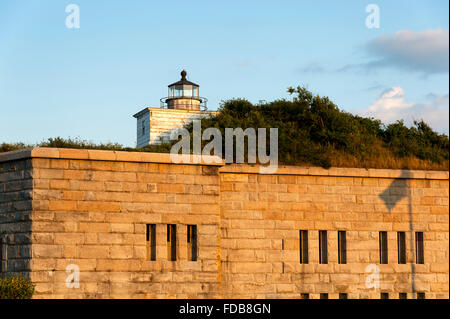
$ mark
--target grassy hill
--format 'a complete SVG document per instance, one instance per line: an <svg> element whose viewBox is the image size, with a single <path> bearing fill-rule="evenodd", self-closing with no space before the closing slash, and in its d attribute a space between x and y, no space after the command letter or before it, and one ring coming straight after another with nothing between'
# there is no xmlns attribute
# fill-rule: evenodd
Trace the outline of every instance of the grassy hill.
<svg viewBox="0 0 450 319"><path fill-rule="evenodd" d="M292 100L278 100L265 104L255 105L244 99L234 99L224 102L221 106L218 115L212 118L202 120L202 129L216 126L222 133L222 139L225 135L225 128L278 128L279 140L279 160L280 164L331 167L397 168L433 170L449 170L449 136L434 132L424 121L416 121L412 127L408 127L400 120L393 124L385 125L379 120L357 116L340 110L335 104L326 97L315 96L304 87L288 88L289 93L294 96ZM157 152L169 152L171 145L152 146L139 149L124 147L118 144L95 144L84 141L58 138L52 138L35 146L81 148ZM0 144L0 152L29 147L29 144ZM192 124L186 127L192 134Z"/></svg>

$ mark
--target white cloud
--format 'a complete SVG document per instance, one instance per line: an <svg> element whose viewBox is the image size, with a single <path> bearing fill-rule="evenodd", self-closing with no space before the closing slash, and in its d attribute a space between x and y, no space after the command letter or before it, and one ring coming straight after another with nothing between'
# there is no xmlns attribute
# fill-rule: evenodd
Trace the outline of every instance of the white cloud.
<svg viewBox="0 0 450 319"><path fill-rule="evenodd" d="M250 66L250 62L249 60L245 60L237 63L235 64L239 67L246 67Z"/></svg>
<svg viewBox="0 0 450 319"><path fill-rule="evenodd" d="M392 111L404 109L409 108L414 104L412 103L406 103L404 100L404 90L400 87L392 87L382 93L379 97L368 109L369 112Z"/></svg>
<svg viewBox="0 0 450 319"><path fill-rule="evenodd" d="M299 72L304 73L321 73L325 72L325 68L320 64L316 62L312 62L299 68L298 69Z"/></svg>
<svg viewBox="0 0 450 319"><path fill-rule="evenodd" d="M348 64L337 71L359 70L368 71L388 67L417 72L427 75L437 73L448 73L449 69L449 31L441 28L418 32L407 30L398 31L393 34L383 35L368 42L365 47L368 54L371 59L369 62L357 64Z"/></svg>
<svg viewBox="0 0 450 319"><path fill-rule="evenodd" d="M444 95L428 94L425 102L421 103L409 102L405 100L404 91L401 87L393 87L381 93L375 101L366 109L360 112L360 115L379 119L384 123L389 124L401 119L403 119L407 125L411 125L414 120L423 120L431 126L435 130L439 132L448 134L449 130L449 94Z"/></svg>
<svg viewBox="0 0 450 319"><path fill-rule="evenodd" d="M394 66L410 70L421 71L427 73L437 73L448 72L449 68L449 30L437 29L435 30L428 30L421 32L414 32L409 30L399 31L391 35L384 35L370 41L367 47L371 53L380 59L371 63L382 66Z"/></svg>

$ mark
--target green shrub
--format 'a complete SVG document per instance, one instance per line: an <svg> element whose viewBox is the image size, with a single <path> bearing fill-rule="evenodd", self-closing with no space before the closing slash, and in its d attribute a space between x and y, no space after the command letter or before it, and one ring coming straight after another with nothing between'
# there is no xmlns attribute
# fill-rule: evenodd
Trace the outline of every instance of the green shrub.
<svg viewBox="0 0 450 319"><path fill-rule="evenodd" d="M340 110L328 97L315 96L304 87L288 88L289 93L294 95L291 101L283 99L259 105L255 105L244 99L234 99L223 102L216 117L201 120L202 129L210 127L218 128L221 132L223 141L225 136L225 128L278 128L279 138L278 142L279 158L280 163L292 165L308 165L321 166L327 168L331 166L387 168L434 169L447 169L449 157L449 136L434 132L424 121L416 121L412 127L406 127L402 120L386 126L379 120L371 118L366 118ZM192 133L192 123L186 127ZM221 154L226 154L224 148ZM203 141L204 145L210 141Z"/></svg>
<svg viewBox="0 0 450 319"><path fill-rule="evenodd" d="M15 276L8 276L0 277L0 299L31 299L34 292L34 286L28 278L21 276L13 275Z"/></svg>
<svg viewBox="0 0 450 319"><path fill-rule="evenodd" d="M315 95L303 87L288 88L289 93L293 96L292 100L282 99L263 104L254 104L244 99L233 99L223 102L216 117L201 119L202 130L211 127L219 129L222 135L222 155L225 156L225 128L278 128L278 152L280 164L321 166L327 168L331 166L346 167L440 170L449 170L449 135L435 133L424 121L416 121L411 127L407 127L402 120L385 126L380 120L358 116L341 110L327 97ZM173 141L169 144L151 145L144 148L129 148L116 143L97 144L79 139L56 137L32 146L20 143L12 144L0 143L0 153L33 146L67 148L101 149L106 150L169 153L172 145L178 141ZM192 135L193 123L186 126ZM202 148L210 141L202 141Z"/></svg>
<svg viewBox="0 0 450 319"><path fill-rule="evenodd" d="M170 145L166 144L156 145L150 145L143 148L138 148L126 147L120 144L116 143L101 143L97 144L91 141L84 140L79 138L67 138L58 137L54 138L49 138L46 140L36 144L12 143L0 143L0 152L6 152L18 150L28 148L38 147L61 148L86 149L102 150L123 151L143 152L147 152L170 153Z"/></svg>

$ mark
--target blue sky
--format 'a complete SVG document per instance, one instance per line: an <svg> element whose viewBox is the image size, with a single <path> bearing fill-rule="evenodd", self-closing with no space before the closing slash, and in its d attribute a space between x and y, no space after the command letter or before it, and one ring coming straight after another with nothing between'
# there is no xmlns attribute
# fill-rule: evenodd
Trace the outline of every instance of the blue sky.
<svg viewBox="0 0 450 319"><path fill-rule="evenodd" d="M76 0L70 1L38 0L18 1L0 1L0 142L16 142L37 143L49 137L78 137L96 142L116 142L134 147L136 138L134 114L145 107L159 107L159 99L167 94L167 85L179 79L182 68L187 70L189 80L200 84L200 95L208 98L209 109L216 109L222 100L238 97L246 98L253 102L289 97L286 91L288 86L304 85L315 93L328 96L343 110L368 116L373 116L388 122L404 117L408 124L414 118L424 118L437 130L448 134L448 31L449 27L448 0L384 1L223 1L124 1ZM80 29L66 28L66 5L77 4L80 10ZM374 3L380 8L380 28L366 28L366 5Z"/></svg>

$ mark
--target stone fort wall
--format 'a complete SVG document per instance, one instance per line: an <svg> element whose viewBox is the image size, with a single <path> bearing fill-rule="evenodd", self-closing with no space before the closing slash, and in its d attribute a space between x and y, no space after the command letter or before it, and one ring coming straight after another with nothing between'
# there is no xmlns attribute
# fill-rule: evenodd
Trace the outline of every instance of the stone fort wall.
<svg viewBox="0 0 450 319"><path fill-rule="evenodd" d="M258 167L244 165L172 164L168 154L159 154L85 150L35 148L21 151L0 154L0 234L3 249L2 264L4 273L26 273L36 285L35 298L301 298L305 294L314 299L325 293L331 300L344 293L350 298L379 298L382 292L397 300L403 292L409 298L416 298L418 293L425 293L426 298L448 298L449 245L448 172L331 168L280 167L276 175L260 175ZM80 288L66 287L68 265L76 265L80 271ZM387 232L388 264L380 264L379 236L381 231ZM375 265L379 271L379 287L367 288L368 265ZM300 263L300 230L307 231L308 263ZM326 231L327 263L319 263L319 231ZM197 260L192 260L192 242L187 241L189 225L197 226ZM345 232L346 264L338 262L338 231ZM398 263L398 232L405 234L406 264ZM416 233L423 233L424 263L417 263ZM176 244L171 244L167 225L176 225ZM176 248L176 260L171 260L171 246ZM148 236L149 228L156 234Z"/></svg>
<svg viewBox="0 0 450 319"><path fill-rule="evenodd" d="M348 298L360 299L364 298L379 299L382 293L389 293L389 298L398 299L400 293L406 293L408 298L417 298L413 291L425 293L426 298L448 298L448 178L448 173L404 172L394 170L334 169L285 167L279 169L277 175L259 175L257 169L235 166L226 166L220 170L222 265L226 295L230 298L298 298L303 294L309 294L309 298L319 298L321 293L332 299L339 299L339 293L346 293ZM299 230L308 230L308 264L300 263ZM415 232L424 232L424 264L417 264L415 258ZM328 264L319 264L319 231L327 231ZM397 232L405 232L406 242L406 264L398 264ZM380 264L379 231L387 232L388 264ZM340 264L338 258L338 231L346 232L346 264ZM366 282L374 270L368 265L376 265L379 270L379 288L368 288Z"/></svg>

